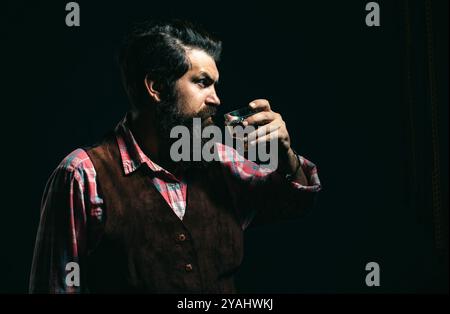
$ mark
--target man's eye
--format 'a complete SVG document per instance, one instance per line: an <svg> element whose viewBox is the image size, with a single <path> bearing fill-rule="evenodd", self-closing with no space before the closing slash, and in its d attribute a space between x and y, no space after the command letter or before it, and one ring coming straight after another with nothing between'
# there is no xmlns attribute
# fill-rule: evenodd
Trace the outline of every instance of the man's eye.
<svg viewBox="0 0 450 314"><path fill-rule="evenodd" d="M196 83L200 85L202 87L209 87L207 86L211 85L211 81L207 79L203 78L205 79L200 79L196 80Z"/></svg>

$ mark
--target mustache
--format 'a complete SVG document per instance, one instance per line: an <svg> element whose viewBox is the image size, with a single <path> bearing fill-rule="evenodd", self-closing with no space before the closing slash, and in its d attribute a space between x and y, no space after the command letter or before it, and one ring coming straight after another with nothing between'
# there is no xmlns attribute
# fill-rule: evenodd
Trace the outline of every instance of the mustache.
<svg viewBox="0 0 450 314"><path fill-rule="evenodd" d="M197 113L196 117L200 118L203 120L205 120L209 118L210 117L214 117L217 113L217 108L214 106L208 106L206 107Z"/></svg>

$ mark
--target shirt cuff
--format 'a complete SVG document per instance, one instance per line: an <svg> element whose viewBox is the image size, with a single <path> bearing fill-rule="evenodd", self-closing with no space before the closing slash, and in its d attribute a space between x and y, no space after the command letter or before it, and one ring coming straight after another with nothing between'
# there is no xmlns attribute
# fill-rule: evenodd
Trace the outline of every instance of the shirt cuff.
<svg viewBox="0 0 450 314"><path fill-rule="evenodd" d="M312 162L303 157L298 155L301 167L307 179L308 183L308 185L303 185L295 181L294 180L290 182L292 186L296 189L305 191L310 192L317 192L321 190L321 184L320 182L316 165Z"/></svg>

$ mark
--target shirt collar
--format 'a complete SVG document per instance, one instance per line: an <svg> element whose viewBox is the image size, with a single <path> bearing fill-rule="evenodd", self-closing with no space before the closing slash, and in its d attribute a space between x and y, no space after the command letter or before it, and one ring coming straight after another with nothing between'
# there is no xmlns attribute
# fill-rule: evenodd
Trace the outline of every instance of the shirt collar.
<svg viewBox="0 0 450 314"><path fill-rule="evenodd" d="M129 127L129 114L126 114L124 118L118 123L115 129L116 138L118 144L124 172L126 176L135 171L143 164L147 164L150 170L157 174L165 175L177 181L176 177L170 173L154 162L144 153L138 144Z"/></svg>

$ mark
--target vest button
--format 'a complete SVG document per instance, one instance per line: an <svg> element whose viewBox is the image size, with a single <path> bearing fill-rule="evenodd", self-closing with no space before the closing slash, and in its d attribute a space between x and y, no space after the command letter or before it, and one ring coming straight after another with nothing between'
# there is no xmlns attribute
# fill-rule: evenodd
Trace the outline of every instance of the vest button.
<svg viewBox="0 0 450 314"><path fill-rule="evenodd" d="M186 264L185 267L186 272L190 272L194 269L193 268L192 264Z"/></svg>
<svg viewBox="0 0 450 314"><path fill-rule="evenodd" d="M186 238L185 234L181 233L182 234L179 234L177 238L178 240L178 241L182 242L186 240Z"/></svg>

